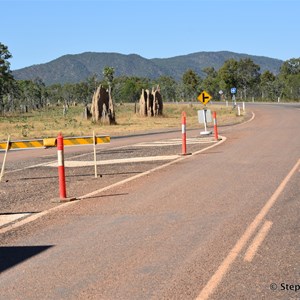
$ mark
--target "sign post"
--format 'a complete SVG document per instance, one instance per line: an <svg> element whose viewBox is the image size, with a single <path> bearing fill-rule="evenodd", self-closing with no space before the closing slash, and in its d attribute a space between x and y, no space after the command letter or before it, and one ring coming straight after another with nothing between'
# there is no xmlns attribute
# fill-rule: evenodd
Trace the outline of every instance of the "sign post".
<svg viewBox="0 0 300 300"><path fill-rule="evenodd" d="M220 97L220 101L222 101L224 98L224 94L222 90L220 90L219 93Z"/></svg>
<svg viewBox="0 0 300 300"><path fill-rule="evenodd" d="M212 132L207 130L207 110L206 105L212 98L212 96L205 91L201 92L197 98L204 106L203 113L203 119L204 127L205 131L200 132L200 135L208 135L212 133ZM209 112L210 114L210 109ZM199 118L199 113L198 116ZM200 118L199 119L200 121Z"/></svg>
<svg viewBox="0 0 300 300"><path fill-rule="evenodd" d="M236 96L235 98L236 90L238 90L234 87L232 89L231 87L232 101L233 108L237 107L236 106Z"/></svg>
<svg viewBox="0 0 300 300"><path fill-rule="evenodd" d="M98 176L97 171L97 163L96 148L96 138L95 131L93 131L93 142L94 158L94 162L95 178L99 177Z"/></svg>

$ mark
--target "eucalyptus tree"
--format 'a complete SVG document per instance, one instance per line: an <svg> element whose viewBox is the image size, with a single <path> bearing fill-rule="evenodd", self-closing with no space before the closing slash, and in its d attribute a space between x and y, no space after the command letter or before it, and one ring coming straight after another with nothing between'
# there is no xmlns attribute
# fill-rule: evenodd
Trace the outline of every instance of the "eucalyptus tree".
<svg viewBox="0 0 300 300"><path fill-rule="evenodd" d="M156 84L160 86L161 94L163 98L164 101L170 101L174 102L176 98L176 89L177 83L173 77L169 76L160 76L160 77L156 79L153 83L154 84Z"/></svg>
<svg viewBox="0 0 300 300"><path fill-rule="evenodd" d="M104 67L102 74L103 74L104 80L108 86L112 88L113 86L114 74L115 72L113 67L105 66L107 67Z"/></svg>
<svg viewBox="0 0 300 300"><path fill-rule="evenodd" d="M61 84L57 83L46 87L48 95L49 104L56 104L64 102L63 93L63 87Z"/></svg>
<svg viewBox="0 0 300 300"><path fill-rule="evenodd" d="M259 71L261 66L255 64L250 58L246 58L239 61L233 59L227 60L224 64L220 69L218 73L221 81L228 95L231 88L235 87L238 88L240 95L245 99L247 98L249 89L253 93L257 89L258 91L259 85L260 75Z"/></svg>
<svg viewBox="0 0 300 300"><path fill-rule="evenodd" d="M235 59L231 59L226 61L225 62L218 72L222 87L227 95L230 95L230 89L233 87L237 87L238 85L238 63Z"/></svg>
<svg viewBox="0 0 300 300"><path fill-rule="evenodd" d="M283 63L280 69L280 74L284 77L286 77L292 75L296 75L300 74L300 58L293 58L288 60Z"/></svg>
<svg viewBox="0 0 300 300"><path fill-rule="evenodd" d="M3 104L4 106L3 100L3 96L7 94L9 91L13 81L14 80L10 70L10 63L8 60L13 57L12 56L8 49L8 47L0 42L0 111L3 111Z"/></svg>
<svg viewBox="0 0 300 300"><path fill-rule="evenodd" d="M74 91L74 100L79 103L83 103L86 104L90 102L91 102L92 97L92 93L89 92L89 87L87 82L82 82L75 84Z"/></svg>
<svg viewBox="0 0 300 300"><path fill-rule="evenodd" d="M273 91L274 85L274 83L276 79L276 76L271 72L267 70L265 72L261 74L260 89L261 87L261 95L262 99L266 99L270 98L271 99L273 95L274 89Z"/></svg>
<svg viewBox="0 0 300 300"><path fill-rule="evenodd" d="M249 58L244 58L246 59L241 59L238 63L238 70L237 74L238 76L238 80L237 87L242 89L243 94L243 98L246 100L248 95L248 91L254 93L256 88L257 91L259 89L260 75L260 66L256 64Z"/></svg>
<svg viewBox="0 0 300 300"><path fill-rule="evenodd" d="M200 89L201 79L196 72L191 69L189 69L183 74L182 79L182 81L184 89L184 98L186 98L191 101L195 99L199 93Z"/></svg>
<svg viewBox="0 0 300 300"><path fill-rule="evenodd" d="M23 100L22 99L22 104L27 106L28 108L32 109L36 109L40 108L42 93L39 85L32 80L18 80L18 81L20 96Z"/></svg>
<svg viewBox="0 0 300 300"><path fill-rule="evenodd" d="M42 108L46 106L48 98L48 96L45 84L42 80L42 79L38 77L33 80L34 86L34 95L35 99L34 101L37 109L38 108Z"/></svg>
<svg viewBox="0 0 300 300"><path fill-rule="evenodd" d="M292 59L285 61L281 67L279 77L283 83L285 87L284 88L283 93L286 98L294 100L300 100L300 58L292 58Z"/></svg>
<svg viewBox="0 0 300 300"><path fill-rule="evenodd" d="M218 99L219 95L219 92L221 88L220 85L220 79L217 71L212 67L208 67L203 69L203 72L206 73L206 76L203 80L201 84L201 89L207 91L214 99Z"/></svg>
<svg viewBox="0 0 300 300"><path fill-rule="evenodd" d="M64 102L65 105L70 105L71 103L71 102L75 101L75 84L67 83L65 84L64 85L62 91Z"/></svg>
<svg viewBox="0 0 300 300"><path fill-rule="evenodd" d="M86 79L86 83L88 88L88 92L91 96L96 91L98 86L99 86L100 82L100 81L97 76L97 74L93 74L93 75L89 77Z"/></svg>
<svg viewBox="0 0 300 300"><path fill-rule="evenodd" d="M131 102L133 103L138 101L141 94L142 89L146 89L149 88L150 84L150 79L137 77L134 76L130 77L126 76L117 77L114 81L113 98L118 102Z"/></svg>
<svg viewBox="0 0 300 300"><path fill-rule="evenodd" d="M20 104L22 104L22 97L20 97L20 92L18 82L15 80L11 80L8 87L9 91L6 92L2 97L0 103L1 101L2 112L14 112L20 108Z"/></svg>

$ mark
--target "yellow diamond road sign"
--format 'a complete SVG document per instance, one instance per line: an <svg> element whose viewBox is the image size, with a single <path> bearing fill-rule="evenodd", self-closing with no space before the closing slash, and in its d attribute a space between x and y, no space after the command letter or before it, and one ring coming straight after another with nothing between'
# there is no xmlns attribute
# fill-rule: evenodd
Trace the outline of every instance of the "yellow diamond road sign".
<svg viewBox="0 0 300 300"><path fill-rule="evenodd" d="M197 98L202 104L206 105L212 98L212 96L205 91L203 91Z"/></svg>

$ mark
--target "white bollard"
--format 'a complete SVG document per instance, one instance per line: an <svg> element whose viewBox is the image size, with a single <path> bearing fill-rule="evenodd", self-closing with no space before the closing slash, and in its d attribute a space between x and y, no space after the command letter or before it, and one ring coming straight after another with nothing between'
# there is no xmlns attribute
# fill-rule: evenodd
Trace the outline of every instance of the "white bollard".
<svg viewBox="0 0 300 300"><path fill-rule="evenodd" d="M7 154L10 147L10 134L8 137L7 144L5 152L3 161L0 175L0 183L2 180L2 178L4 174L4 172L6 161Z"/></svg>
<svg viewBox="0 0 300 300"><path fill-rule="evenodd" d="M242 115L241 114L240 110L240 106L239 105L237 106L238 112L238 116Z"/></svg>
<svg viewBox="0 0 300 300"><path fill-rule="evenodd" d="M245 112L245 102L242 103L243 107L242 105L243 109L243 112Z"/></svg>
<svg viewBox="0 0 300 300"><path fill-rule="evenodd" d="M93 142L94 158L94 164L95 178L99 177L98 176L97 169L97 163L96 148L96 138L95 131L93 131Z"/></svg>

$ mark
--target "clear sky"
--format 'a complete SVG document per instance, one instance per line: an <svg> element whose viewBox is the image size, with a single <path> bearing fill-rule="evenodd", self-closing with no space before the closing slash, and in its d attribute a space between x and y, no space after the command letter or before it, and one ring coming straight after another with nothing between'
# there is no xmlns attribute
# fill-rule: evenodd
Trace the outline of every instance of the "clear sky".
<svg viewBox="0 0 300 300"><path fill-rule="evenodd" d="M0 42L7 45L13 57L10 61L12 70L32 65L48 62L66 54L76 54L84 52L116 52L124 54L136 53L146 58L164 58L204 51L220 51L224 50L254 55L265 56L286 60L300 57L300 1L295 0L190 0L12 0L0 0Z"/></svg>

